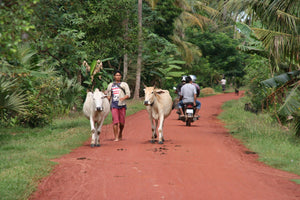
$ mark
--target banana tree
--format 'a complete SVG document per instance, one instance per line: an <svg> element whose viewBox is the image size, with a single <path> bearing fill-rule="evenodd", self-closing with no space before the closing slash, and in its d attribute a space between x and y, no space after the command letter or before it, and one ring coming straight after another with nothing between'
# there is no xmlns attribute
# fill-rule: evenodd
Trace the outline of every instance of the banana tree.
<svg viewBox="0 0 300 200"><path fill-rule="evenodd" d="M281 121L278 115L286 117L290 116L299 112L300 106L300 92L299 88L300 84L300 70L291 72L284 73L269 79L265 80L261 82L266 88L273 88L272 92L269 94L262 104L262 109L265 105L267 108L271 105L273 105L275 115L279 123L281 124Z"/></svg>

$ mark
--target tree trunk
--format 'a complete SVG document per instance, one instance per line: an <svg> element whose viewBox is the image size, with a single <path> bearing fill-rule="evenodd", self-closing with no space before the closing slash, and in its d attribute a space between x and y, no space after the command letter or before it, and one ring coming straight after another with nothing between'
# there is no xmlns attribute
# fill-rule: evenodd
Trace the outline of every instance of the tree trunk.
<svg viewBox="0 0 300 200"><path fill-rule="evenodd" d="M139 99L140 83L141 77L142 59L142 0L138 0L138 24L139 28L138 37L138 44L139 42L138 50L137 67L136 78L136 82L134 96L133 98L135 99Z"/></svg>
<svg viewBox="0 0 300 200"><path fill-rule="evenodd" d="M123 79L126 83L127 79L128 67L128 54L126 49L126 45L128 41L128 22L129 20L127 16L126 18L123 22L124 28L125 29L124 38L125 42L124 47L125 54L124 55L123 72ZM128 12L127 10L127 14L128 16Z"/></svg>

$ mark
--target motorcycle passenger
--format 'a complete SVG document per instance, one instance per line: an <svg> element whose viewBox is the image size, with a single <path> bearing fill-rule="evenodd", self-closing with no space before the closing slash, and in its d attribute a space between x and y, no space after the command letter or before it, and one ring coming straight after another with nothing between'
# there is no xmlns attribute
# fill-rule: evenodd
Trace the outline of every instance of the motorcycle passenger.
<svg viewBox="0 0 300 200"><path fill-rule="evenodd" d="M200 87L196 82L197 79L195 75L188 75L190 76L192 80L192 84L196 87L197 95L198 98L200 95Z"/></svg>
<svg viewBox="0 0 300 200"><path fill-rule="evenodd" d="M201 105L200 101L197 100L197 94L196 85L195 87L192 83L192 79L189 75L187 78L186 76L186 83L181 89L180 101L179 103L180 117L183 118L184 116L182 108L184 105L184 103L188 103L192 102L196 108L195 114L194 117L199 118L199 115L198 115Z"/></svg>

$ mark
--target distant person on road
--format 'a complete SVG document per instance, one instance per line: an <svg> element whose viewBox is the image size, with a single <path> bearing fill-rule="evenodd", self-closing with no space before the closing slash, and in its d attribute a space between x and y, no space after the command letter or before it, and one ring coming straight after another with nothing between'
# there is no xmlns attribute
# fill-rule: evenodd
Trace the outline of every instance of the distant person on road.
<svg viewBox="0 0 300 200"><path fill-rule="evenodd" d="M225 93L226 87L226 81L225 77L223 77L220 82L222 87L222 91Z"/></svg>
<svg viewBox="0 0 300 200"><path fill-rule="evenodd" d="M122 76L120 71L115 71L114 74L114 82L113 82L108 85L107 92L107 96L108 100L110 100L111 104L111 108L113 123L113 128L115 140L113 141L117 141L122 140L122 134L124 127L125 123L126 109L127 109L125 100L129 98L130 98L130 90L128 84L125 82L121 82L121 80Z"/></svg>

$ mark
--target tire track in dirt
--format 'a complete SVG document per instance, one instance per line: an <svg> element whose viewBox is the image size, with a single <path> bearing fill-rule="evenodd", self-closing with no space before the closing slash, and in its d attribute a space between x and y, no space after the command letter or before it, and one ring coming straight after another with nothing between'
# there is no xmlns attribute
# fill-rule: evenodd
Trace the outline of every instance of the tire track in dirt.
<svg viewBox="0 0 300 200"><path fill-rule="evenodd" d="M271 168L258 161L257 155L253 154L238 141L232 138L221 122L216 117L221 111L222 102L239 98L233 94L223 94L209 97L201 98L202 106L200 113L201 118L190 127L186 127L184 123L178 120L175 109L165 122L164 135L166 140L163 145L150 143L151 129L148 114L144 110L126 118L124 140L119 142L113 142L112 125L104 126L101 138L101 147L90 149L89 141L69 154L55 160L58 164L50 175L41 181L37 192L32 195L31 199L79 200L84 199L94 200L105 199L109 200L164 199L227 200L293 200L300 199L300 186L290 181L290 179L299 179L299 176Z"/></svg>

